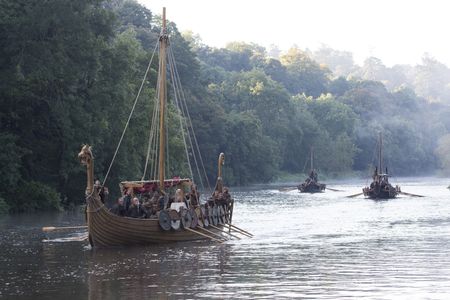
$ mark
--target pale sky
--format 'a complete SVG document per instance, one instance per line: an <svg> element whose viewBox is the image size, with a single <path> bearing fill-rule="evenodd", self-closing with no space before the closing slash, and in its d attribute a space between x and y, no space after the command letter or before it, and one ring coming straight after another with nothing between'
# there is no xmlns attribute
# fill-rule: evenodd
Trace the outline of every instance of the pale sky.
<svg viewBox="0 0 450 300"><path fill-rule="evenodd" d="M176 23L180 31L190 30L199 35L205 44L216 47L224 47L228 42L235 41L254 42L267 48L272 43L284 51L293 45L314 50L325 44L335 49L353 52L355 61L360 64L368 56L379 57L388 67L397 64L419 64L425 51L450 67L450 42L448 38L450 27L450 1L440 0L320 0L219 0L137 0L156 14L161 14L164 5L168 19Z"/></svg>

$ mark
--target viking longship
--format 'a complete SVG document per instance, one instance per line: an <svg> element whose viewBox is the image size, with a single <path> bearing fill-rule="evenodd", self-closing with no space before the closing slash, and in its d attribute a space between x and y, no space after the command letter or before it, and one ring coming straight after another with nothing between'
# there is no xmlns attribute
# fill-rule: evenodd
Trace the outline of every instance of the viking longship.
<svg viewBox="0 0 450 300"><path fill-rule="evenodd" d="M140 180L124 181L119 184L123 197L138 198L140 206L144 198L150 203L145 218L128 217L115 214L102 201L101 192L120 146L128 124L125 127L110 166L101 185L94 184L94 158L91 146L85 144L78 155L80 162L87 167L86 214L89 242L94 247L137 245L205 239L221 242L238 234L251 236L251 234L231 224L234 202L223 183L222 176L222 166L224 162L224 155L220 153L218 167L218 176L215 189L208 201L202 204L194 181L192 160L203 162L194 133L188 110L181 87L175 61L171 49L166 24L165 9L163 9L161 32L155 50L159 47L159 67L154 108L144 173ZM183 153L186 157L190 177L183 178L176 176L165 178L169 170L166 161L168 157L167 142L168 138L167 121L167 97L166 70L169 70L173 90L174 105L177 109L181 126L180 132L185 146ZM139 92L130 115L130 119L139 97ZM147 70L141 86L146 82ZM196 164L198 171L204 166Z"/></svg>
<svg viewBox="0 0 450 300"><path fill-rule="evenodd" d="M383 148L383 142L381 132L379 136L378 149L378 165L375 169L372 177L373 181L371 183L369 187L363 187L363 195L371 199L389 199L394 198L401 193L400 187L398 185L394 187L389 182L389 178L387 166L385 169L385 173L383 173L383 156L382 152Z"/></svg>
<svg viewBox="0 0 450 300"><path fill-rule="evenodd" d="M305 193L315 193L324 192L326 185L318 182L318 176L317 172L314 168L314 154L313 149L311 146L310 157L310 169L309 174L307 179L297 187L300 192Z"/></svg>

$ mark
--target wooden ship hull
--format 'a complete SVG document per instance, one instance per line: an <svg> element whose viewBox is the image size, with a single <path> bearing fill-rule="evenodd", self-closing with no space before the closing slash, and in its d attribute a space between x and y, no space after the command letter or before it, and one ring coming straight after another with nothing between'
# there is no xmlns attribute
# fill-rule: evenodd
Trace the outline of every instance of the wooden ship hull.
<svg viewBox="0 0 450 300"><path fill-rule="evenodd" d="M298 190L303 193L317 193L324 192L326 187L326 184L316 183L303 183L298 186Z"/></svg>
<svg viewBox="0 0 450 300"><path fill-rule="evenodd" d="M367 187L363 189L363 195L371 199L388 199L395 198L400 192L399 187L394 187L390 184L385 184L387 185L383 185L371 187Z"/></svg>
<svg viewBox="0 0 450 300"><path fill-rule="evenodd" d="M128 125L126 125L102 185L98 182L94 186L94 159L90 145L83 145L78 156L82 165L86 166L87 171L86 204L86 217L90 244L94 247L140 245L208 239L218 242L222 242L234 236L231 231L250 236L247 232L231 224L234 202L227 190L222 184L217 184L213 195L202 206L199 194L193 180L186 178L182 179L177 175L166 176L169 169L166 165L166 159L169 155L167 144L169 132L166 128L167 78L166 70L171 70L171 76L178 84L174 84L173 88L179 87L179 77L172 58L168 67L167 61L169 42L169 36L166 29L165 7L162 16L162 28L159 40L159 64L155 108L158 113L153 115L152 126L150 130L148 149L142 177L140 181L124 181L120 183L122 195L115 207L128 211L124 215L130 216L117 215L109 210L104 204L101 197L100 191L104 190L104 185ZM204 166L192 168L188 153L193 153L195 165L199 162L203 163L197 143L193 143L189 137L186 141L184 133L193 135L193 130L188 131L189 123L192 127L187 109L179 102L186 101L180 97L176 103L180 115L190 121L185 123L181 122L180 132L184 143L187 163L189 167L191 178L194 178L192 170L204 170ZM224 162L224 154L220 153L218 167L218 182L222 183L221 167ZM150 212L140 208L145 199L150 208ZM139 92L128 120L130 120L139 96ZM199 179L203 175L198 171ZM147 172L149 164L152 169ZM151 176L152 179L143 180ZM145 82L146 72L142 85Z"/></svg>
<svg viewBox="0 0 450 300"><path fill-rule="evenodd" d="M97 198L91 197L87 199L87 211L86 209L89 240L92 247L128 246L131 245L147 245L161 243L178 242L211 239L211 233L208 233L204 236L196 230L186 230L181 227L177 230L171 229L167 231L160 227L158 219L144 219L125 217L116 215L110 212L108 208ZM222 234L223 224L216 224L217 229L209 225L207 230L214 233L217 238Z"/></svg>

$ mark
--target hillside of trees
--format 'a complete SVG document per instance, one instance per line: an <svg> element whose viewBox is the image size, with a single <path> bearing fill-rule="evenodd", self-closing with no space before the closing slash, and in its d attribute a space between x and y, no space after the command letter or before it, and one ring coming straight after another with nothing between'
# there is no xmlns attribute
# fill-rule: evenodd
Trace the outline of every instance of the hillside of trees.
<svg viewBox="0 0 450 300"><path fill-rule="evenodd" d="M324 47L314 52L293 47L282 54L251 43L234 42L221 49L204 45L199 37L189 32L181 34L174 23L169 23L172 44L183 88L190 105L191 116L209 178L214 180L217 155L225 151L227 163L224 176L229 185L243 185L274 180L280 172L299 173L304 172L311 145L315 147L317 167L321 172L336 176L358 172L366 175L374 161L378 132L384 133L385 159L394 175L417 175L437 171L450 172L450 68L426 55L420 65L387 67L377 58L368 58L361 67L355 64L351 53ZM94 0L67 1L1 0L0 8L0 212L15 212L56 209L82 203L84 199L85 172L76 157L82 143L93 144L96 176L101 179L105 176L160 31L160 18L133 0L98 1ZM107 184L113 190L121 180L140 178L146 153L147 120L152 103L142 103L131 122ZM154 99L156 61L143 94L143 98ZM171 138L169 148L179 149L179 141ZM172 153L174 162L185 153Z"/></svg>

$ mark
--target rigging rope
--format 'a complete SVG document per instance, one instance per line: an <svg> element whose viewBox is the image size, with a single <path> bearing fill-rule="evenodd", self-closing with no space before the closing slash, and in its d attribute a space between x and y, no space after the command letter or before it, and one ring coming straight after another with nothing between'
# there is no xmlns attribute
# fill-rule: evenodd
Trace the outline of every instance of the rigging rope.
<svg viewBox="0 0 450 300"><path fill-rule="evenodd" d="M186 124L186 128L189 132L189 127L192 132L192 137L195 143L195 147L193 147L190 133L187 138L190 140L191 148L194 152L193 155L197 170L201 181L202 174L198 168L198 164L196 160L195 150L197 150L199 159L203 170L203 174L205 177L209 190L212 191L204 165L203 159L200 150L193 126L192 127L192 122L186 101L186 98L183 89L182 89L178 71L175 61L173 53L169 47L170 58L172 57L175 74L175 84L180 87L178 89L180 94L182 109L184 104L184 109L186 116L185 120ZM186 123L189 122L189 124Z"/></svg>
<svg viewBox="0 0 450 300"><path fill-rule="evenodd" d="M157 131L156 128L157 124L156 123L157 118L159 114L159 93L157 89L156 88L157 93L155 95L155 106L153 110L153 114L151 120L151 124L149 134L147 153L144 168L143 174L141 180L143 181L145 178L146 173L148 165L150 158L150 154L152 149L153 143L157 142L155 137ZM150 173L152 172L153 168L154 161L152 161L152 164L150 168ZM159 83L159 77L157 81L157 87Z"/></svg>
<svg viewBox="0 0 450 300"><path fill-rule="evenodd" d="M153 58L156 51L157 46L156 44L152 54L152 55L144 75L144 77L142 81L135 100L132 108L123 131L116 149L111 162L108 168L108 170L103 181L102 185L104 186L107 179L110 171L115 159L122 142L124 136L128 127L130 121L134 111L137 103L148 73L150 69Z"/></svg>
<svg viewBox="0 0 450 300"><path fill-rule="evenodd" d="M174 95L176 106L179 112L179 116L180 128L184 145L188 166L192 180L194 181L194 178L190 162L188 149L187 147L185 133L183 127L183 122L182 118L183 118L181 109L179 104L178 95L176 88L176 84L173 84L174 94ZM171 53L169 49L169 65L171 72L170 72L172 80L172 82L176 83L174 76L173 63L171 59Z"/></svg>

